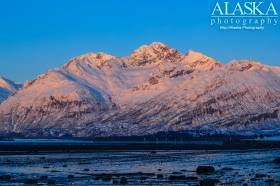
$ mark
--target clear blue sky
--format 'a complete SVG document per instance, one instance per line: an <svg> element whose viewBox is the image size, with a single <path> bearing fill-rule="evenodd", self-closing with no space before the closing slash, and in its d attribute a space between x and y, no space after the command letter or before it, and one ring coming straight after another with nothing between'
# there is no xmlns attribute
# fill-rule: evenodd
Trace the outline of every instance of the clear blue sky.
<svg viewBox="0 0 280 186"><path fill-rule="evenodd" d="M0 10L0 75L16 81L22 81L33 78L49 69L63 65L69 58L88 52L97 52L102 51L113 55L122 56L127 55L142 44L148 44L154 41L160 41L184 53L190 49L198 51L215 58L224 63L232 59L240 59L251 58L270 65L280 65L280 33L279 26L272 28L267 27L264 32L242 31L223 31L213 28L209 25L209 16L216 1L211 0L96 0L8 0L1 1Z"/></svg>

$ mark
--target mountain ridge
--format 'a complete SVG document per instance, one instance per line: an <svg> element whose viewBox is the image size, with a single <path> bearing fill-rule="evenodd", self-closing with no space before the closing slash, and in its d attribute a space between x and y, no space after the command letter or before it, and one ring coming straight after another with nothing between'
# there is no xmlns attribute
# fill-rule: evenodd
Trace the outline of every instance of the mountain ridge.
<svg viewBox="0 0 280 186"><path fill-rule="evenodd" d="M176 50L158 42L154 42L150 45L145 45L133 51L130 55L123 57L118 57L103 53L89 53L72 58L63 66L49 71L26 83L24 87L11 96L0 105L0 133L18 133L28 136L58 136L69 135L77 137L100 136L120 136L143 135L166 131L199 131L199 133L217 133L228 134L235 133L245 135L269 131L278 132L280 127L279 117L280 103L280 68L267 66L250 60L242 61L233 61L227 64L223 64L210 57L200 53L192 51L182 54Z"/></svg>
<svg viewBox="0 0 280 186"><path fill-rule="evenodd" d="M9 80L2 76L0 76L0 103L6 99L8 97L13 94L19 89L20 89L22 85L20 83L16 83L10 80Z"/></svg>

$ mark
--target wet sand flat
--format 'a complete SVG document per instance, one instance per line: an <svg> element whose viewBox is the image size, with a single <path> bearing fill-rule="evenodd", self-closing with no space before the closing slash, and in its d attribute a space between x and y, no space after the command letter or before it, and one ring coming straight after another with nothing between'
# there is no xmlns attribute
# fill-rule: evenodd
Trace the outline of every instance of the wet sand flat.
<svg viewBox="0 0 280 186"><path fill-rule="evenodd" d="M0 155L0 185L24 185L28 184L47 185L149 185L233 185L279 185L280 181L280 164L272 163L273 159L280 156L280 150L264 150L204 150L140 151L123 152L119 151L82 153L47 153L16 155ZM206 165L214 168L214 172L197 172L197 167L201 165Z"/></svg>

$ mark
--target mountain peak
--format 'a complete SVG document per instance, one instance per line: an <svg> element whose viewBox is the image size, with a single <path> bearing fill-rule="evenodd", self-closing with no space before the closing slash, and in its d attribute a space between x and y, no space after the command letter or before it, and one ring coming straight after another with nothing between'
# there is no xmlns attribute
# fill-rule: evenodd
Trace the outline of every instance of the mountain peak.
<svg viewBox="0 0 280 186"><path fill-rule="evenodd" d="M191 50L189 50L186 55L187 56L197 59L207 57L207 56L199 52Z"/></svg>
<svg viewBox="0 0 280 186"><path fill-rule="evenodd" d="M160 42L153 42L148 46L155 48L163 48L167 47L167 48L169 47L164 44Z"/></svg>
<svg viewBox="0 0 280 186"><path fill-rule="evenodd" d="M181 62L190 67L193 68L204 70L207 70L212 69L217 66L218 66L222 65L214 59L203 54L202 53L191 50L189 50L185 55L182 61Z"/></svg>
<svg viewBox="0 0 280 186"><path fill-rule="evenodd" d="M66 69L72 69L73 71L73 68L76 69L76 66L79 65L84 65L97 66L106 61L116 58L115 56L112 56L108 54L101 52L97 52L99 53L87 53L73 58L69 60L69 62L64 65L63 68Z"/></svg>
<svg viewBox="0 0 280 186"><path fill-rule="evenodd" d="M162 43L158 42L154 42L149 45L143 45L137 49L129 56L128 55L128 59L132 65L137 66L142 66L148 64L164 62L174 62L179 60L182 56L176 49L171 48L167 46Z"/></svg>
<svg viewBox="0 0 280 186"><path fill-rule="evenodd" d="M231 61L226 65L232 70L246 71L256 69L254 70L258 69L256 70L270 71L272 69L271 67L258 62L253 60L233 60ZM272 68L275 69L277 68Z"/></svg>
<svg viewBox="0 0 280 186"><path fill-rule="evenodd" d="M156 50L157 51L167 50L170 49L168 46L160 42L153 42L149 45L143 45L138 48L139 49L134 50L133 54L134 53L138 53L149 52L149 51L151 52Z"/></svg>
<svg viewBox="0 0 280 186"><path fill-rule="evenodd" d="M114 58L114 56L101 52L97 52L99 53L87 53L79 56L73 59L80 60L89 60L96 61L96 60L100 61L104 61L109 60Z"/></svg>

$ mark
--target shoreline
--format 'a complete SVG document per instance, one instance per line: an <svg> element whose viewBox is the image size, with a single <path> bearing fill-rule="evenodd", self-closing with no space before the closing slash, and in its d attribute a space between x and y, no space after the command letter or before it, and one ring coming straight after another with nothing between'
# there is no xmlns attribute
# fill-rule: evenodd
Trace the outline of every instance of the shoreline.
<svg viewBox="0 0 280 186"><path fill-rule="evenodd" d="M166 142L162 141L158 142L135 142L131 141L123 142L125 141L118 142L116 141L112 142L108 141L100 142L81 142L83 141L75 142L63 142L65 143L57 142L47 143L31 142L27 143L21 142L14 142L10 141L6 143L0 143L0 155L17 154L25 154L48 153L76 153L99 152L122 151L151 151L153 152L165 150L241 150L264 149L280 149L280 141L267 141L245 140L234 140L232 141L223 141L212 143L211 141L203 143L188 142L184 143L184 141L180 142Z"/></svg>

